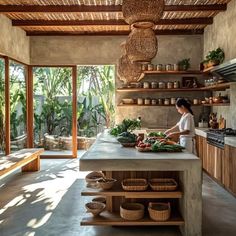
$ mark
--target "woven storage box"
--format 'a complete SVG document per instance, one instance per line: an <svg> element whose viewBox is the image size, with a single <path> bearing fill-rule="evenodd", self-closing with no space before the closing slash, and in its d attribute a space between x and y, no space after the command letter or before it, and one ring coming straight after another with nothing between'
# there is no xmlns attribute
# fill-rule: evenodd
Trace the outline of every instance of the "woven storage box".
<svg viewBox="0 0 236 236"><path fill-rule="evenodd" d="M148 183L146 179L139 178L141 179L124 179L122 182L122 188L127 191L143 191L147 190L148 186Z"/></svg>
<svg viewBox="0 0 236 236"><path fill-rule="evenodd" d="M149 180L149 184L152 190L157 191L173 191L177 189L177 183L174 179L168 178L154 178Z"/></svg>
<svg viewBox="0 0 236 236"><path fill-rule="evenodd" d="M93 214L95 216L99 215L105 208L107 206L103 203L99 202L90 202L85 205L85 206L87 210L87 212L89 212Z"/></svg>
<svg viewBox="0 0 236 236"><path fill-rule="evenodd" d="M148 208L150 218L155 221L166 221L170 218L171 210L170 203L154 203L150 202Z"/></svg>
<svg viewBox="0 0 236 236"><path fill-rule="evenodd" d="M143 218L144 216L144 206L142 204L138 203L123 203L120 207L120 215L123 219L128 220L139 220Z"/></svg>

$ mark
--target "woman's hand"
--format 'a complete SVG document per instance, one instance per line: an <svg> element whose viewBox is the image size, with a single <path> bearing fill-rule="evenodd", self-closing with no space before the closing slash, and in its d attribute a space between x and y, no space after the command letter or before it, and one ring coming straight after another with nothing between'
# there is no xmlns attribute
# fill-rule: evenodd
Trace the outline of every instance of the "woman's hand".
<svg viewBox="0 0 236 236"><path fill-rule="evenodd" d="M179 133L175 132L171 132L165 137L170 139L177 142L179 139Z"/></svg>
<svg viewBox="0 0 236 236"><path fill-rule="evenodd" d="M169 129L164 132L165 135L169 135L171 133L171 129Z"/></svg>

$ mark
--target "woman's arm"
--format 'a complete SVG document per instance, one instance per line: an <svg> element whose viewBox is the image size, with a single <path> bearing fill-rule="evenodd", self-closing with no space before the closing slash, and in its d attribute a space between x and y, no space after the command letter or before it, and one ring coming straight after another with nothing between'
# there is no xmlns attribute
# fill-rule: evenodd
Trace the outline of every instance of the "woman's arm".
<svg viewBox="0 0 236 236"><path fill-rule="evenodd" d="M184 135L186 135L190 133L190 131L189 130L185 130L183 131L179 132L181 131L175 132L171 132L167 134L167 138L173 138L177 136Z"/></svg>
<svg viewBox="0 0 236 236"><path fill-rule="evenodd" d="M168 135L178 128L178 124L176 124L176 125L165 131L164 134Z"/></svg>

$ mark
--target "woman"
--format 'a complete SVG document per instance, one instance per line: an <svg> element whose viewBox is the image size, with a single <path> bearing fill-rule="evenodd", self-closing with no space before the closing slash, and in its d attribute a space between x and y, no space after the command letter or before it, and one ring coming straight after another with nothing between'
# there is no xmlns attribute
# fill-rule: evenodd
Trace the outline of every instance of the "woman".
<svg viewBox="0 0 236 236"><path fill-rule="evenodd" d="M179 137L179 139L180 145L186 148L186 150L192 153L195 153L195 144L194 140L195 132L195 128L193 114L191 107L191 106L185 99L181 98L177 100L176 104L176 108L177 110L182 116L179 122L173 127L169 129L165 132L168 138L174 138ZM180 131L175 131L178 129Z"/></svg>

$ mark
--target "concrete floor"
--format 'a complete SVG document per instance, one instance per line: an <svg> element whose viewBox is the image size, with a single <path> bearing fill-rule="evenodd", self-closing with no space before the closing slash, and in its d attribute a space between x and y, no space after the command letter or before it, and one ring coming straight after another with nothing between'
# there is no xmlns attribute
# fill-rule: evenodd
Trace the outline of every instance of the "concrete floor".
<svg viewBox="0 0 236 236"><path fill-rule="evenodd" d="M134 236L179 236L178 228L172 227L167 228L165 227L80 227L80 221L84 212L84 203L90 200L80 196L80 192L83 187L83 182L82 180L87 173L79 172L78 164L79 160L43 159L41 162L41 171L36 173L22 173L18 171L12 174L8 177L0 181L0 236L78 236ZM203 236L236 236L236 199L204 174L203 195Z"/></svg>

